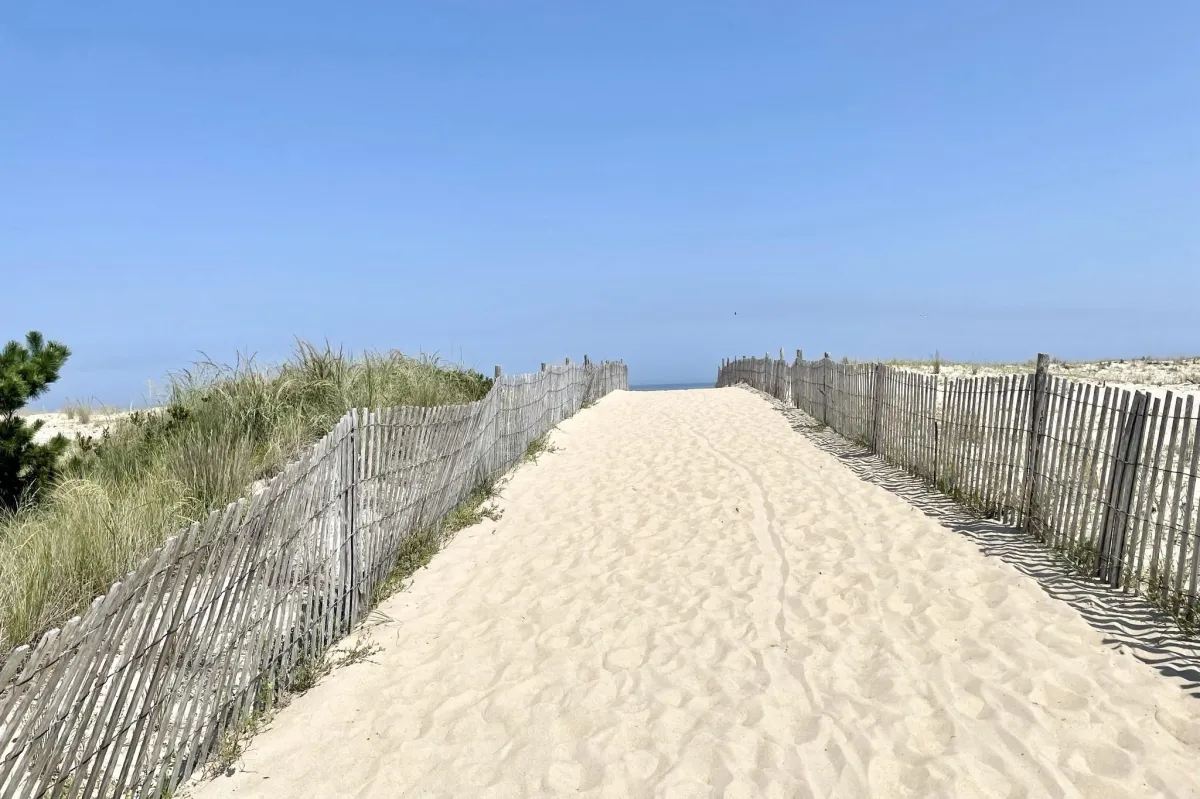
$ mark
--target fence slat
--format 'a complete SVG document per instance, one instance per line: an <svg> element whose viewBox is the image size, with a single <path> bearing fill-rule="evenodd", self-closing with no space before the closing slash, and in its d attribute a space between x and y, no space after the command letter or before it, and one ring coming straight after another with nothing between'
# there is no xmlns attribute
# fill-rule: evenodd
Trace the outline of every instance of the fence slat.
<svg viewBox="0 0 1200 799"><path fill-rule="evenodd" d="M1022 482L1021 476L1020 447L1027 434L1022 421L1027 418L1025 404L1027 393L1025 389L1025 376L1019 375L1006 377L1005 391L1008 397L1008 408L1005 420L1006 429L1004 450L1005 464L1003 479L1004 512L1001 517L1006 523L1015 524L1019 505L1018 492Z"/></svg>
<svg viewBox="0 0 1200 799"><path fill-rule="evenodd" d="M1073 496L1070 515L1066 529L1068 553L1076 552L1082 540L1085 526L1084 520L1090 507L1089 487L1094 465L1095 453L1094 445L1096 421L1100 417L1101 399L1100 386L1089 386L1090 394L1085 394L1085 403L1086 418L1083 422L1079 432L1077 454L1078 464L1073 469Z"/></svg>
<svg viewBox="0 0 1200 799"><path fill-rule="evenodd" d="M994 444L997 438L994 434L996 422L996 404L999 387L998 377L988 376L984 385L984 392L979 429L982 439L980 450L979 490L982 512L991 516L993 499L991 488L994 466Z"/></svg>
<svg viewBox="0 0 1200 799"><path fill-rule="evenodd" d="M962 378L955 378L946 396L947 418L947 458L951 482L951 495L963 502L966 495L966 488L963 473L964 443L964 427L966 420L966 400L967 382Z"/></svg>
<svg viewBox="0 0 1200 799"><path fill-rule="evenodd" d="M1170 560L1174 547L1179 521L1179 512L1185 490L1186 474L1182 468L1187 459L1190 440L1194 397L1189 395L1185 402L1178 462L1178 467L1175 471L1174 490L1170 505L1171 513L1168 529L1167 556ZM1172 610L1177 610L1179 602L1186 551L1186 541L1180 540L1178 563L1173 586L1174 593L1170 602Z"/></svg>
<svg viewBox="0 0 1200 799"><path fill-rule="evenodd" d="M1078 433L1083 413L1087 410L1082 399L1087 384L1063 379L1060 384L1059 390L1062 401L1057 435L1059 440L1052 475L1057 487L1051 497L1050 530L1052 546L1060 547L1064 538L1070 506L1072 483L1072 472L1077 461L1078 449Z"/></svg>
<svg viewBox="0 0 1200 799"><path fill-rule="evenodd" d="M1052 541L1053 534L1055 495L1059 489L1058 472L1058 464L1067 412L1064 381L1057 377L1050 377L1048 382L1047 413L1039 474L1036 505L1039 510L1039 527L1040 537L1047 542Z"/></svg>
<svg viewBox="0 0 1200 799"><path fill-rule="evenodd" d="M1189 612L1194 602L1197 576L1196 571L1197 563L1195 542L1192 540L1192 564L1191 575L1185 592L1184 585L1185 562L1192 529L1198 466L1200 466L1200 424L1197 424L1192 440L1188 440L1185 432L1185 440L1188 444L1180 455L1181 467L1184 461L1190 461L1188 469L1180 475L1180 493L1186 497L1181 504L1177 501L1173 511L1182 509L1182 526L1180 537L1179 575L1176 585L1181 594L1180 600L1181 606L1185 600ZM1190 460L1186 457L1190 447ZM1186 481L1186 489L1181 488Z"/></svg>
<svg viewBox="0 0 1200 799"><path fill-rule="evenodd" d="M1101 530L1109 507L1110 485L1115 465L1115 448L1128 409L1129 399L1129 392L1125 390L1117 390L1113 395L1113 403L1104 420L1106 425L1104 435L1097 443L1099 463L1099 470L1096 476L1093 510L1087 541L1086 555L1089 559L1084 572L1095 570L1099 564Z"/></svg>
<svg viewBox="0 0 1200 799"><path fill-rule="evenodd" d="M983 412L986 396L986 378L975 378L970 381L967 436L969 447L966 452L968 459L966 464L968 479L970 502L973 507L978 508L982 506L980 493L982 462L982 443L985 433L982 423Z"/></svg>
<svg viewBox="0 0 1200 799"><path fill-rule="evenodd" d="M1162 538L1169 494L1172 483L1172 466L1182 421L1183 397L1175 397L1174 411L1170 413L1164 418L1164 423L1170 428L1167 453L1164 460L1162 485L1156 510L1155 536L1152 547L1152 557L1150 569L1150 590L1160 602L1166 601L1168 586L1165 576L1169 569L1169 554L1163 553ZM1172 394L1168 391L1164 407L1169 407Z"/></svg>
<svg viewBox="0 0 1200 799"><path fill-rule="evenodd" d="M1193 511L1195 507L1196 484L1200 465L1200 425L1197 425L1194 439L1191 445L1191 453L1190 466L1186 477L1188 484L1183 512L1183 527L1181 538L1185 545L1190 539L1192 546L1191 570L1186 597L1186 616L1190 621L1195 602L1198 577L1198 569L1200 569L1200 549L1193 535Z"/></svg>
<svg viewBox="0 0 1200 799"><path fill-rule="evenodd" d="M1133 533L1134 538L1133 548L1137 562L1132 565L1133 575L1132 585L1135 593L1141 591L1141 586L1147 541L1146 533L1148 528L1149 518L1148 506L1152 499L1159 472L1159 465L1166 426L1165 420L1162 412L1163 406L1161 399L1156 397L1153 401L1148 422L1148 431L1145 437L1148 453L1153 442L1153 455L1143 459L1143 463L1150 463L1148 468L1144 466L1141 472L1141 484L1138 490L1138 504L1135 512Z"/></svg>
<svg viewBox="0 0 1200 799"><path fill-rule="evenodd" d="M1105 519L1102 526L1096 577L1108 582L1112 588L1116 588L1120 581L1124 553L1126 529L1132 496L1132 486L1138 465L1137 456L1141 448L1142 425L1145 415L1145 406L1148 395L1143 392L1137 392L1121 427L1114 453L1114 462Z"/></svg>

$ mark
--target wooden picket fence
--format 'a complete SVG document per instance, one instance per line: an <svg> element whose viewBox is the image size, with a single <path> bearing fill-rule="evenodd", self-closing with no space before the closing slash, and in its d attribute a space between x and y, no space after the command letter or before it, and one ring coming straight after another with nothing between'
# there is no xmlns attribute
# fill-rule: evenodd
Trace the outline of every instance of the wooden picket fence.
<svg viewBox="0 0 1200 799"><path fill-rule="evenodd" d="M1163 608L1188 630L1198 625L1197 591L1200 568L1196 492L1200 450L1200 404L1194 394L1116 389L1049 375L1049 356L1039 355L1036 371L1029 374L951 378L907 371L882 364L842 364L828 359L790 362L767 357L724 360L718 373L717 386L747 384L804 411L819 425L824 425L920 478L979 513L1025 529L1043 543L1063 553L1079 570L1119 590L1140 594Z"/></svg>
<svg viewBox="0 0 1200 799"><path fill-rule="evenodd" d="M321 659L368 612L374 591L388 576L404 538L437 522L475 488L519 462L530 443L589 402L629 385L626 366L620 362L590 364L546 367L534 374L500 376L485 399L466 405L353 410L333 430L250 500L240 500L173 537L95 602L86 613L47 633L35 647L21 646L0 663L0 797L160 797L169 795L252 711L257 701Z"/></svg>

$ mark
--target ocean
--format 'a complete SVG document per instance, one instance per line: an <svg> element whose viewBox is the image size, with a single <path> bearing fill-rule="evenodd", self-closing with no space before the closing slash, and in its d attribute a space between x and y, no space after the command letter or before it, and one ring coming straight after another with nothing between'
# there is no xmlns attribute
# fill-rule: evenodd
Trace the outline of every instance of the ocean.
<svg viewBox="0 0 1200 799"><path fill-rule="evenodd" d="M709 388L714 388L714 382L708 382L706 383L680 383L637 385L630 386L630 390L635 391L650 391L683 390Z"/></svg>

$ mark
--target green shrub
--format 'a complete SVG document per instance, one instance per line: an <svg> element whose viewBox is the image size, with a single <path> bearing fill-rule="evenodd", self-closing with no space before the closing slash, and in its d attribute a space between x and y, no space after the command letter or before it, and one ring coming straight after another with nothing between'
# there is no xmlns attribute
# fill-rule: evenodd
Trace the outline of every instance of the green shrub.
<svg viewBox="0 0 1200 799"><path fill-rule="evenodd" d="M44 423L40 420L29 424L16 414L27 402L40 396L58 379L60 370L71 352L59 342L45 342L40 332L32 331L27 334L24 347L19 341L10 341L0 353L0 510L14 512L22 505L35 501L46 493L57 475L60 458L67 446L67 440L61 434L45 444L35 443L35 436Z"/></svg>

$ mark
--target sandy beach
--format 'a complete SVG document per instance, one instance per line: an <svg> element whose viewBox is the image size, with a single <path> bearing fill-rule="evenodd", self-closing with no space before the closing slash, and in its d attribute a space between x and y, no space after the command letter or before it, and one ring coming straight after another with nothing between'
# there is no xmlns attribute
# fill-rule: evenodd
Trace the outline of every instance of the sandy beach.
<svg viewBox="0 0 1200 799"><path fill-rule="evenodd" d="M552 438L559 449L518 470L502 493L503 518L465 529L367 624L379 650L368 661L339 669L278 713L228 775L191 786L191 797L650 797L1200 796L1200 702L1130 653L1112 646L1070 606L1047 595L1037 582L877 485L863 481L791 426L767 401L741 388L672 392L618 392L561 425Z"/></svg>

